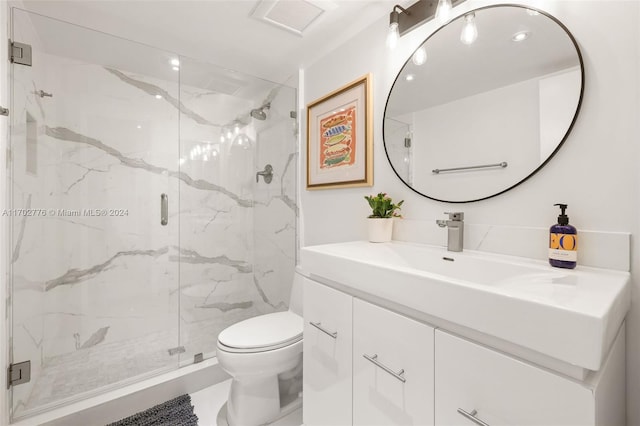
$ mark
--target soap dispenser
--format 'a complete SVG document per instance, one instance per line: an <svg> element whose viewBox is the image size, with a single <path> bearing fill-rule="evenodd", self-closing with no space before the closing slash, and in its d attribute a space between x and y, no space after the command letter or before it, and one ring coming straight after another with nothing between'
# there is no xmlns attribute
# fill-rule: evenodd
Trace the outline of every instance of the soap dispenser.
<svg viewBox="0 0 640 426"><path fill-rule="evenodd" d="M550 227L549 250L549 261L550 265L555 267L572 269L576 267L577 263L577 231L575 227L569 224L569 218L565 213L567 206L566 204L553 204L560 207L561 213L558 217L558 223Z"/></svg>

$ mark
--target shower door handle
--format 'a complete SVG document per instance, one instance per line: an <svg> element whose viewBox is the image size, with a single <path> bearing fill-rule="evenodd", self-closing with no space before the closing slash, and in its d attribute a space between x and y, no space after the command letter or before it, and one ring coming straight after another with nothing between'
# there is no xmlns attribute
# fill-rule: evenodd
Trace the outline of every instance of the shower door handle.
<svg viewBox="0 0 640 426"><path fill-rule="evenodd" d="M166 226L168 223L168 195L164 193L162 194L161 195L161 218L160 222L162 226Z"/></svg>

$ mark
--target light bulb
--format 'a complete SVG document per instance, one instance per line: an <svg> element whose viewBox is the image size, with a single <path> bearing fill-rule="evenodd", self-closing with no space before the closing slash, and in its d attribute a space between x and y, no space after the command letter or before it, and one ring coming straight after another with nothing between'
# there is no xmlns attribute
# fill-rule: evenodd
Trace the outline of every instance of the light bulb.
<svg viewBox="0 0 640 426"><path fill-rule="evenodd" d="M477 27L475 21L475 13L470 13L464 16L465 22L461 34L460 39L463 44L469 45L475 42L478 36L478 32Z"/></svg>
<svg viewBox="0 0 640 426"><path fill-rule="evenodd" d="M412 57L412 61L415 65L419 66L424 64L426 62L427 58L427 54L425 48L421 45L415 52Z"/></svg>
<svg viewBox="0 0 640 426"><path fill-rule="evenodd" d="M394 22L389 25L389 29L386 41L387 45L390 49L394 49L396 46L399 38L398 23Z"/></svg>
<svg viewBox="0 0 640 426"><path fill-rule="evenodd" d="M448 22L450 18L451 14L452 5L451 0L439 0L435 16L440 24L444 24Z"/></svg>

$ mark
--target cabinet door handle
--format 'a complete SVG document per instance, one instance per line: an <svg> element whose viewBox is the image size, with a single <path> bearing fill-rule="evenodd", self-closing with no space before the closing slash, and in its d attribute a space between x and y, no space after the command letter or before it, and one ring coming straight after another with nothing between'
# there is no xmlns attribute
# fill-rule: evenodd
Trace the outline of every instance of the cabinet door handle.
<svg viewBox="0 0 640 426"><path fill-rule="evenodd" d="M476 418L477 410L474 409L471 413L470 413L466 411L461 408L457 408L457 412L466 418L470 420L480 426L491 426L477 417Z"/></svg>
<svg viewBox="0 0 640 426"><path fill-rule="evenodd" d="M336 339L338 334L336 330L336 332L331 332L327 330L323 327L322 326L320 322L315 323L310 321L309 323L316 328L324 333L328 335L334 339Z"/></svg>
<svg viewBox="0 0 640 426"><path fill-rule="evenodd" d="M377 360L378 356L377 354L370 356L366 354L363 354L363 357L378 367L382 369L397 379L404 383L406 382L406 378L404 376L404 368L397 372L394 371Z"/></svg>

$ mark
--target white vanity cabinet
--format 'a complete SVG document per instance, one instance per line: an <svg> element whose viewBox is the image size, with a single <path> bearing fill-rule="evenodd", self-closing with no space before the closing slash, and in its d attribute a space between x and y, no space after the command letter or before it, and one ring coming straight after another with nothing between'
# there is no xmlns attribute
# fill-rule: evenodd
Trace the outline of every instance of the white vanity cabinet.
<svg viewBox="0 0 640 426"><path fill-rule="evenodd" d="M435 394L436 413L435 422L439 425L474 425L474 420L467 417L472 415L476 418L492 426L505 425L583 425L594 425L594 400L592 390L583 385L530 365L482 346L438 330L436 334L435 366L437 379Z"/></svg>
<svg viewBox="0 0 640 426"><path fill-rule="evenodd" d="M304 379L303 416L305 425L385 425L487 426L511 425L528 426L624 426L625 418L624 322L599 372L591 372L581 380L542 367L468 339L410 318L331 287L306 279L304 290ZM569 335L566 344L572 344Z"/></svg>
<svg viewBox="0 0 640 426"><path fill-rule="evenodd" d="M354 298L353 307L353 424L365 426L370 425L433 425L434 355L434 328L375 305Z"/></svg>
<svg viewBox="0 0 640 426"><path fill-rule="evenodd" d="M348 425L352 423L352 296L343 293L305 278L303 292L304 329L303 342L303 423L307 426Z"/></svg>

